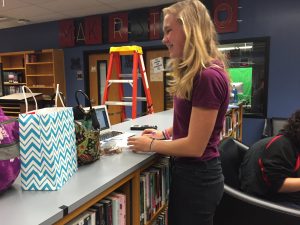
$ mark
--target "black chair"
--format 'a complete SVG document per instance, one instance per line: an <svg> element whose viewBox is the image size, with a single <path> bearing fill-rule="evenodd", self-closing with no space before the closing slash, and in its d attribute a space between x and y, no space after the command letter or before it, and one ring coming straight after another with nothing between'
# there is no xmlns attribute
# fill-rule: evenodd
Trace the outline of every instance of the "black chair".
<svg viewBox="0 0 300 225"><path fill-rule="evenodd" d="M224 193L223 197L216 211L214 221L214 225L300 225L300 210L290 208L256 197L246 194L240 190L239 173L239 169L244 155L249 147L232 138L227 138L222 141L219 147L221 156L221 160L223 172L225 178Z"/></svg>
<svg viewBox="0 0 300 225"><path fill-rule="evenodd" d="M287 118L273 117L271 118L266 118L265 121L262 137L263 138L273 136L277 134L284 126L287 122L288 120Z"/></svg>

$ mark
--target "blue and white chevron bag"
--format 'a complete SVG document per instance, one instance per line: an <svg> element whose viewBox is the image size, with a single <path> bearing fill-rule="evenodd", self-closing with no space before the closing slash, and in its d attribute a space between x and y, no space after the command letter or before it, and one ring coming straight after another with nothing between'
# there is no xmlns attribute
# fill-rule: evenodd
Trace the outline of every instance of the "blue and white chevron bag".
<svg viewBox="0 0 300 225"><path fill-rule="evenodd" d="M21 182L23 190L57 190L61 188L77 170L77 155L75 143L75 133L73 112L71 107L56 107L50 108L38 109L34 111L26 113L19 114L20 151L21 167ZM28 89L25 85L22 89L24 94L25 92L24 88ZM26 112L28 108L26 100Z"/></svg>

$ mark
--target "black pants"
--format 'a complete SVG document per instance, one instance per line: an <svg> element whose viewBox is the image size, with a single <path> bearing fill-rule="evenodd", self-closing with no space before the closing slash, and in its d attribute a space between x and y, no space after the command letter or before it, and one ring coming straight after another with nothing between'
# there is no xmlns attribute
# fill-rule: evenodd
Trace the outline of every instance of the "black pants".
<svg viewBox="0 0 300 225"><path fill-rule="evenodd" d="M171 181L169 200L168 217L168 225L213 225L213 217L216 208L222 198L224 186L224 178L222 173L221 164L218 158L217 158L204 162L196 162L188 163L174 162L172 166Z"/></svg>

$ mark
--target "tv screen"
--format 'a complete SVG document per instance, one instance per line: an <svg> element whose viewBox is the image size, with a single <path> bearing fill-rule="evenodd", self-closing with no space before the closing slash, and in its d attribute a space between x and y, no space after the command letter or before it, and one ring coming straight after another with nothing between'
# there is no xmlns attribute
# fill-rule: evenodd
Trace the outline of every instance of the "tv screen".
<svg viewBox="0 0 300 225"><path fill-rule="evenodd" d="M251 105L252 87L252 67L245 67L241 68L229 68L228 71L233 86L234 84L238 92L238 100L246 102L247 105Z"/></svg>

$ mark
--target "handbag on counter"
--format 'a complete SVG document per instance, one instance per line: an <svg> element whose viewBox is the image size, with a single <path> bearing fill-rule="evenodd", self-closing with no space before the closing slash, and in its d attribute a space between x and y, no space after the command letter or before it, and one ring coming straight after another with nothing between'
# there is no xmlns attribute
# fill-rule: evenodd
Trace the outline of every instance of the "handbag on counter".
<svg viewBox="0 0 300 225"><path fill-rule="evenodd" d="M96 115L96 111L92 108L91 103L89 97L81 90L75 91L75 95L77 106L73 107L74 118L75 122L75 128L76 144L78 161L78 165L82 165L89 164L99 159L100 159L100 125ZM79 103L78 94L80 94L84 96L89 106L88 109L84 109L82 105Z"/></svg>
<svg viewBox="0 0 300 225"><path fill-rule="evenodd" d="M13 183L18 176L20 171L19 147L19 130L17 118L11 118L5 115L0 107L0 193L8 189Z"/></svg>
<svg viewBox="0 0 300 225"><path fill-rule="evenodd" d="M70 107L54 107L38 109L36 100L33 96L35 103L36 110L28 112L28 104L25 97L25 102L26 112L19 115L20 150L21 166L21 184L23 190L57 190L61 188L77 170L77 156L75 142L73 109ZM32 93L28 87L24 86L23 85L22 90L25 96L25 88ZM55 104L57 106L57 100Z"/></svg>

